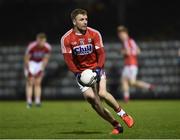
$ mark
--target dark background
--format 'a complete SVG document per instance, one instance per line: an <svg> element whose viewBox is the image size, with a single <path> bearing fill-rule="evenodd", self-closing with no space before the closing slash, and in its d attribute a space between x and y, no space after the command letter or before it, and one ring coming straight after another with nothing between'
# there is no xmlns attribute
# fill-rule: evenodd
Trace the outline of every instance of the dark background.
<svg viewBox="0 0 180 140"><path fill-rule="evenodd" d="M7 44L11 45L16 44L26 44L30 41L34 39L35 35L39 32L43 32L47 33L50 43L59 43L59 39L71 26L70 13L73 9L78 8L83 8L88 10L89 18L89 26L93 27L101 31L101 32L105 41L112 41L117 40L116 35L116 29L117 25L121 24L125 24L130 30L131 35L135 38L139 40L178 40L180 35L180 20L179 15L180 11L179 4L180 2L177 0L165 1L159 0L155 1L147 0L51 0L0 0L0 44Z"/></svg>
<svg viewBox="0 0 180 140"><path fill-rule="evenodd" d="M24 54L28 43L34 41L37 33L44 32L48 35L48 41L53 47L51 57L46 70L44 79L42 84L43 88L43 98L50 99L69 99L82 98L82 94L79 94L79 89L75 81L74 76L67 68L62 55L60 55L60 37L72 27L70 16L71 11L77 8L82 8L88 10L89 20L89 26L99 30L102 34L106 52L106 61L105 68L107 76L107 87L113 94L117 98L122 98L122 93L120 83L121 71L123 67L123 57L120 53L120 49L121 45L117 38L116 29L119 24L123 24L128 27L131 36L135 39L142 50L143 53L139 56L139 70L138 79L151 83L157 86L154 92L133 88L131 88L131 98L146 98L150 99L161 98L180 98L180 76L180 57L177 52L180 48L180 41L178 41L180 37L180 7L179 9L180 2L177 0L166 1L158 0L156 1L148 0L0 0L0 99L25 99L25 80L23 66Z"/></svg>

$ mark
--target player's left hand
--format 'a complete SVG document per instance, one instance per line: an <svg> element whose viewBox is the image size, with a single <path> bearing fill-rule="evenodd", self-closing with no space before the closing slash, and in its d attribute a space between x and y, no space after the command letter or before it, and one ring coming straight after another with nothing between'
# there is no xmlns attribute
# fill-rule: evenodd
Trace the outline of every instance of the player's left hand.
<svg viewBox="0 0 180 140"><path fill-rule="evenodd" d="M102 69L98 67L92 71L95 72L96 72L97 76L96 79L97 77L97 82L99 82L101 77L101 73Z"/></svg>
<svg viewBox="0 0 180 140"><path fill-rule="evenodd" d="M24 69L24 73L25 77L28 77L28 70L26 69Z"/></svg>
<svg viewBox="0 0 180 140"><path fill-rule="evenodd" d="M24 73L25 77L27 77L29 72L29 68L28 65L25 65L24 68Z"/></svg>

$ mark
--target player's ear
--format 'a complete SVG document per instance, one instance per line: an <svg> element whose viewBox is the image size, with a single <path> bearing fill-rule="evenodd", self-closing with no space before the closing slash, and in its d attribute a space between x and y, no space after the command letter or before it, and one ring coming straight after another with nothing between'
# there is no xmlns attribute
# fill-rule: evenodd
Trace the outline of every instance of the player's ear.
<svg viewBox="0 0 180 140"><path fill-rule="evenodd" d="M73 25L76 25L76 23L74 19L73 21Z"/></svg>

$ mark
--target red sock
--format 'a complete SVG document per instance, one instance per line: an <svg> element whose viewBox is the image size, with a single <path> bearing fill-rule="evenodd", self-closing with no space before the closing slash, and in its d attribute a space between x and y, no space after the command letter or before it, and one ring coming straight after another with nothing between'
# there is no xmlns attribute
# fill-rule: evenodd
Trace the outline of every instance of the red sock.
<svg viewBox="0 0 180 140"><path fill-rule="evenodd" d="M119 122L115 120L112 122L113 127L115 127L119 126Z"/></svg>
<svg viewBox="0 0 180 140"><path fill-rule="evenodd" d="M116 113L120 112L121 110L120 106L118 109L114 109Z"/></svg>

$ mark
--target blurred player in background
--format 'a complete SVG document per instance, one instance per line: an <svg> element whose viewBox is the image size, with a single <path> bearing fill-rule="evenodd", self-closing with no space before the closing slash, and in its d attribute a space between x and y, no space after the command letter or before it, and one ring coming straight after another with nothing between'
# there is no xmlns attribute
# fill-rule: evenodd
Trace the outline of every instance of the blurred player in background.
<svg viewBox="0 0 180 140"><path fill-rule="evenodd" d="M129 88L130 86L134 86L145 89L153 90L154 88L154 86L148 83L141 81L140 81L136 79L138 72L138 56L141 52L140 48L138 46L133 39L129 37L128 30L126 27L122 26L118 26L117 31L118 36L120 40L122 43L123 47L121 48L121 52L124 58L124 67L122 71L122 76L121 81L124 98L124 101L127 102L128 102L130 97Z"/></svg>
<svg viewBox="0 0 180 140"><path fill-rule="evenodd" d="M33 42L28 45L25 55L24 63L24 67L26 79L26 96L27 106L28 108L32 107L32 99L33 93L34 91L35 103L37 107L41 105L41 84L43 76L43 73L46 67L50 56L51 48L50 44L48 44L46 40L47 40L46 35L43 33L39 33L36 37L36 41Z"/></svg>
<svg viewBox="0 0 180 140"><path fill-rule="evenodd" d="M112 134L118 134L123 132L123 128L119 123L112 115L109 110L102 105L100 98L104 99L108 105L110 105L129 127L133 126L134 122L131 116L127 115L114 98L106 89L106 78L104 70L105 57L105 53L101 35L98 31L89 27L87 27L88 19L87 15L87 11L86 11L82 9L76 9L71 13L71 17L74 27L65 34L61 39L61 49L66 63L70 71L72 71L76 77L77 83L86 100L90 103L93 109L103 118L111 124L114 128L112 132ZM85 69L90 69L97 73L98 79L98 89L94 89L93 87L88 87L79 83L80 76L82 71L87 70Z"/></svg>

